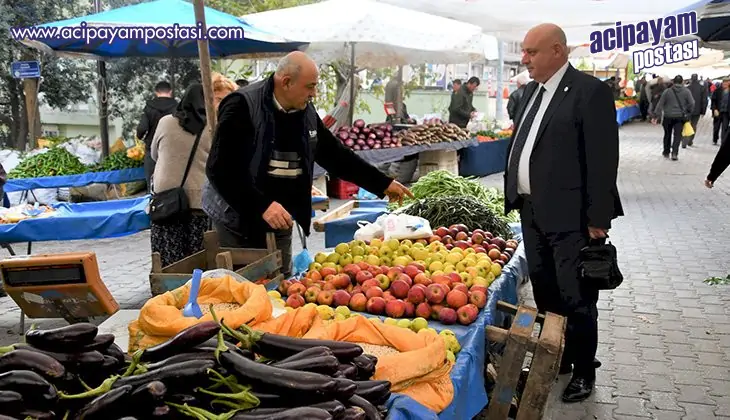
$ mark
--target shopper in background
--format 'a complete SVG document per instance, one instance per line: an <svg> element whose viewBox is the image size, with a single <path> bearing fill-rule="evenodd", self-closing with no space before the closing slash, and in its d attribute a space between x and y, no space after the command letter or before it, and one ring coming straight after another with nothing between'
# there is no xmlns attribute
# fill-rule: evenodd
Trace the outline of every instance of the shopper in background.
<svg viewBox="0 0 730 420"><path fill-rule="evenodd" d="M713 144L717 146L719 138L723 143L728 135L728 128L730 124L730 79L725 78L722 82L720 88L716 88L711 97L711 108L713 115Z"/></svg>
<svg viewBox="0 0 730 420"><path fill-rule="evenodd" d="M241 248L266 248L266 236L268 232L275 232L277 247L283 255L283 274L291 274L291 254L292 228L295 221L302 229L304 235L309 235L312 209L311 200L313 166L315 162L324 168L331 176L352 182L381 197L387 196L394 200L401 200L405 195L412 196L409 190L399 183L391 179L343 145L324 125L311 102L316 95L319 76L317 64L302 52L293 52L282 58L274 74L265 80L239 90L225 98L220 106L218 124L206 170L209 182L203 194L203 207L213 222L222 246Z"/></svg>
<svg viewBox="0 0 730 420"><path fill-rule="evenodd" d="M688 88L683 85L683 77L678 75L673 80L673 85L667 89L665 89L657 103L650 111L652 118L652 123L656 124L658 120L662 120L662 125L664 129L663 146L663 150L662 154L665 158L669 158L671 153L671 160L675 161L678 160L679 147L683 140L682 132L684 123L689 121L691 115L695 107L695 103L691 93ZM674 137L672 141L672 134Z"/></svg>
<svg viewBox="0 0 730 420"><path fill-rule="evenodd" d="M136 131L137 138L144 141L145 147L145 156L144 160L145 178L148 186L148 190L151 190L151 177L154 172L154 163L150 156L150 149L155 130L161 118L174 112L178 104L176 100L172 97L172 87L167 81L161 81L154 87L155 98L149 101L146 105Z"/></svg>
<svg viewBox="0 0 730 420"><path fill-rule="evenodd" d="M717 179L730 165L730 141L725 141L719 149L714 159L709 173L704 181L706 188L712 188Z"/></svg>
<svg viewBox="0 0 730 420"><path fill-rule="evenodd" d="M182 185L191 210L168 221L151 224L151 251L160 253L163 266L179 261L203 249L203 235L210 227L209 219L202 209L201 200L203 187L206 180L205 168L212 142L210 131L205 129L207 123L203 88L201 84L195 83L188 88L174 114L163 117L159 123L151 146L151 156L155 163L155 171L152 178L153 194L158 194L171 189L178 188ZM222 98L235 90L236 86L233 82L218 73L213 73L213 81L214 105L216 109Z"/></svg>
<svg viewBox="0 0 730 420"><path fill-rule="evenodd" d="M698 74L692 74L688 88L694 100L694 108L691 114L691 119L690 121L694 131L696 132L698 122L701 116L705 114L708 103L708 95L704 85L698 78ZM693 134L684 139L683 148L689 146L693 146L693 142L695 134Z"/></svg>
<svg viewBox="0 0 730 420"><path fill-rule="evenodd" d="M509 95L507 110L509 118L514 122L515 116L520 103L520 101L524 94L525 86L527 82L526 78L521 75L516 78L517 89Z"/></svg>
<svg viewBox="0 0 730 420"><path fill-rule="evenodd" d="M509 145L505 177L505 214L515 209L520 211L529 275L537 308L541 312L552 312L568 317L564 352L560 368L560 374L573 374L561 398L566 402L578 402L587 399L593 391L598 363L595 359L598 343L598 289L580 281L581 250L592 240L604 241L615 217L624 215L616 185L619 157L618 127L612 89L609 85L572 67L568 61L569 51L564 31L554 24L543 24L531 29L524 38L522 64L526 66L533 81L527 86L515 119L515 129Z"/></svg>
<svg viewBox="0 0 730 420"><path fill-rule="evenodd" d="M471 77L466 84L461 86L459 90L455 90L451 98L451 102L449 108L449 122L453 123L462 128L465 128L469 122L476 114L476 108L472 105L473 99L473 94L478 88L480 84L479 78L475 77Z"/></svg>

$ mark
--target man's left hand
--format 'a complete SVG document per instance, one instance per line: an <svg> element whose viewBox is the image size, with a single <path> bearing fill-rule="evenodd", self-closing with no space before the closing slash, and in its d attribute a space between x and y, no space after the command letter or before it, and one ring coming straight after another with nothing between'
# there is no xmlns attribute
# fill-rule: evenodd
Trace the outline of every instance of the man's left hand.
<svg viewBox="0 0 730 420"><path fill-rule="evenodd" d="M393 180L388 187L384 192L391 202L398 201L401 205L405 196L412 198L414 197L410 190L396 180Z"/></svg>
<svg viewBox="0 0 730 420"><path fill-rule="evenodd" d="M591 227L589 225L588 229L590 238L593 239L599 239L606 238L608 235L608 230L606 229Z"/></svg>

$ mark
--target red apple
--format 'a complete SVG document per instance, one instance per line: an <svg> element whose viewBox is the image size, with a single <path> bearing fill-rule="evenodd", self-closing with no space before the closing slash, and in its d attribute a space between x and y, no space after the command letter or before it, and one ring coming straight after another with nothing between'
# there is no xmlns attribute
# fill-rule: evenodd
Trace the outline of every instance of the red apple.
<svg viewBox="0 0 730 420"><path fill-rule="evenodd" d="M334 292L337 288L333 280L328 282L326 282L323 287L323 290L329 290Z"/></svg>
<svg viewBox="0 0 730 420"><path fill-rule="evenodd" d="M365 293L362 291L362 287L359 285L355 285L350 292L351 294L351 295L359 293Z"/></svg>
<svg viewBox="0 0 730 420"><path fill-rule="evenodd" d="M445 294L442 288L437 284L431 284L427 289L426 297L429 303L436 304L443 302L445 298Z"/></svg>
<svg viewBox="0 0 730 420"><path fill-rule="evenodd" d="M445 308L445 306L440 304L434 304L436 305L431 305L431 318L435 320L439 320L439 314L441 310L441 309Z"/></svg>
<svg viewBox="0 0 730 420"><path fill-rule="evenodd" d="M462 283L457 283L452 285L452 290L457 290L463 292L464 294L468 294L468 290L469 291L466 285Z"/></svg>
<svg viewBox="0 0 730 420"><path fill-rule="evenodd" d="M485 293L479 290L475 290L470 292L469 297L469 302L474 305L479 309L485 308L487 301L487 297Z"/></svg>
<svg viewBox="0 0 730 420"><path fill-rule="evenodd" d="M370 288L373 287L380 287L380 285L379 281L375 278L367 280L366 281L362 283L361 287L364 293L365 292Z"/></svg>
<svg viewBox="0 0 730 420"><path fill-rule="evenodd" d="M379 288L381 287L376 286L368 288L365 291L365 296L369 299L373 297L383 297L383 290Z"/></svg>
<svg viewBox="0 0 730 420"><path fill-rule="evenodd" d="M369 313L376 315L380 315L384 313L386 304L385 300L381 297L371 297L367 302L366 308Z"/></svg>
<svg viewBox="0 0 730 420"><path fill-rule="evenodd" d="M322 305L331 306L333 302L333 292L330 290L323 290L318 293L317 300L317 304Z"/></svg>
<svg viewBox="0 0 730 420"><path fill-rule="evenodd" d="M293 308L298 308L302 306L306 303L304 298L300 295L300 294L296 293L295 294L289 295L286 301L286 305Z"/></svg>
<svg viewBox="0 0 730 420"><path fill-rule="evenodd" d="M329 275L333 275L337 274L337 270L335 268L331 267L323 267L320 271L321 276L324 278L325 278Z"/></svg>
<svg viewBox="0 0 730 420"><path fill-rule="evenodd" d="M321 281L323 278L319 271L315 270L311 270L308 274L308 277L315 281Z"/></svg>
<svg viewBox="0 0 730 420"><path fill-rule="evenodd" d="M418 317L423 317L421 318L429 319L431 316L431 306L427 303L425 302L421 302L423 303L418 304L415 311L415 315Z"/></svg>
<svg viewBox="0 0 730 420"><path fill-rule="evenodd" d="M402 318L405 312L405 304L401 299L397 299L386 302L385 312L389 317L396 318Z"/></svg>
<svg viewBox="0 0 730 420"><path fill-rule="evenodd" d="M410 277L408 278L414 279L417 275L423 271L424 270L420 270L417 266L410 264L409 265L405 267L404 274L405 274Z"/></svg>
<svg viewBox="0 0 730 420"><path fill-rule="evenodd" d="M447 275L449 276L451 280L451 284L449 285L453 285L455 283L461 283L462 281L462 279L458 272L452 272Z"/></svg>
<svg viewBox="0 0 730 420"><path fill-rule="evenodd" d="M446 302L449 307L456 309L460 308L468 303L468 298L467 294L461 291L457 290L453 290L448 293L446 298Z"/></svg>
<svg viewBox="0 0 730 420"><path fill-rule="evenodd" d="M389 290L396 298L401 299L406 298L408 295L410 287L405 281L401 280L395 280L390 286Z"/></svg>
<svg viewBox="0 0 730 420"><path fill-rule="evenodd" d="M408 266L414 267L421 272L424 272L425 270L425 266L420 263L416 262L411 262L413 263L409 263Z"/></svg>
<svg viewBox="0 0 730 420"><path fill-rule="evenodd" d="M363 261L360 262L356 264L358 265L358 266L361 270L362 271L369 270L370 266L369 264Z"/></svg>
<svg viewBox="0 0 730 420"><path fill-rule="evenodd" d="M288 288L292 285L292 281L288 280L284 280L282 281L281 281L278 287L279 292L282 296L286 296L288 293Z"/></svg>
<svg viewBox="0 0 730 420"><path fill-rule="evenodd" d="M408 301L409 301L416 305L426 301L426 296L427 292L426 287L422 285L416 284L409 290L408 295Z"/></svg>
<svg viewBox="0 0 730 420"><path fill-rule="evenodd" d="M405 310L404 317L408 318L412 318L414 317L415 309L415 305L412 303L406 300L405 305Z"/></svg>
<svg viewBox="0 0 730 420"><path fill-rule="evenodd" d="M488 288L482 285L478 285L474 284L469 290L472 292L476 291L480 291L484 293L486 297L487 294L488 295Z"/></svg>
<svg viewBox="0 0 730 420"><path fill-rule="evenodd" d="M471 237L472 243L477 244L482 244L484 241L485 240L484 235L479 232L473 232Z"/></svg>
<svg viewBox="0 0 730 420"><path fill-rule="evenodd" d="M420 284L424 286L428 286L432 283L431 279L424 273L418 273L413 280L415 284Z"/></svg>
<svg viewBox="0 0 730 420"><path fill-rule="evenodd" d="M403 273L402 269L396 266L390 268L387 272L387 276L390 280L391 282L396 280L397 278L398 280L399 275Z"/></svg>
<svg viewBox="0 0 730 420"><path fill-rule="evenodd" d="M351 298L350 294L347 291L343 290L338 290L334 292L333 297L333 306L348 306Z"/></svg>
<svg viewBox="0 0 730 420"><path fill-rule="evenodd" d="M394 297L390 291L385 291L382 296L386 302L391 300L395 300L396 299L395 295Z"/></svg>
<svg viewBox="0 0 730 420"><path fill-rule="evenodd" d="M334 283L338 289L344 289L351 285L351 279L349 275L344 273L342 274L338 274L335 279Z"/></svg>
<svg viewBox="0 0 730 420"><path fill-rule="evenodd" d="M400 276L399 274L398 280L403 281L410 287L413 285L413 282L411 278L406 274L401 274Z"/></svg>
<svg viewBox="0 0 730 420"><path fill-rule="evenodd" d="M368 299L363 293L357 293L352 295L350 299L349 305L351 310L361 312L365 311L367 308L367 303Z"/></svg>
<svg viewBox="0 0 730 420"><path fill-rule="evenodd" d="M306 286L301 283L297 282L295 282L289 287L287 291L287 295L299 294L302 295L306 292Z"/></svg>
<svg viewBox="0 0 730 420"><path fill-rule="evenodd" d="M374 277L372 273L368 271L361 271L356 274L355 280L358 284L362 284L367 280L371 279Z"/></svg>
<svg viewBox="0 0 730 420"><path fill-rule="evenodd" d="M457 312L458 322L464 325L468 325L472 323L477 319L478 315L478 309L475 305L471 304L467 304L467 305L460 307Z"/></svg>
<svg viewBox="0 0 730 420"><path fill-rule="evenodd" d="M444 307L439 312L438 318L441 323L447 325L455 324L457 321L457 313L454 309Z"/></svg>
<svg viewBox="0 0 730 420"><path fill-rule="evenodd" d="M355 264L349 264L344 266L343 269L343 273L348 275L352 281L355 281L357 274L361 271L360 267Z"/></svg>

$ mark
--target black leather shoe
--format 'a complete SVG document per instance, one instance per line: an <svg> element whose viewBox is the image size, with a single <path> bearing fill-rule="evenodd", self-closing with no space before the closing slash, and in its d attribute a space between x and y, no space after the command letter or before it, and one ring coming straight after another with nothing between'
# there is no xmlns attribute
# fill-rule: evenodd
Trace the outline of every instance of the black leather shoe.
<svg viewBox="0 0 730 420"><path fill-rule="evenodd" d="M567 374L572 373L572 364L567 363L562 365L562 362L559 371L559 375L563 375ZM597 369L598 368L602 366L602 363L596 358L594 358L593 367Z"/></svg>
<svg viewBox="0 0 730 420"><path fill-rule="evenodd" d="M583 377L573 376L571 379L562 396L562 401L567 403L580 402L586 400L592 393L594 387L595 379L588 379Z"/></svg>

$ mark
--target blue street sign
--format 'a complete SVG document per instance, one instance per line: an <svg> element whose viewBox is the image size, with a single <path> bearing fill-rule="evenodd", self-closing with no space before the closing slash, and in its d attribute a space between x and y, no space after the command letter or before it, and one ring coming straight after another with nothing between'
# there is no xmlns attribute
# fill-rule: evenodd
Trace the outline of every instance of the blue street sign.
<svg viewBox="0 0 730 420"><path fill-rule="evenodd" d="M11 67L11 73L13 77L18 79L37 78L41 77L40 67L40 63L37 61L19 61L17 62L12 62Z"/></svg>

